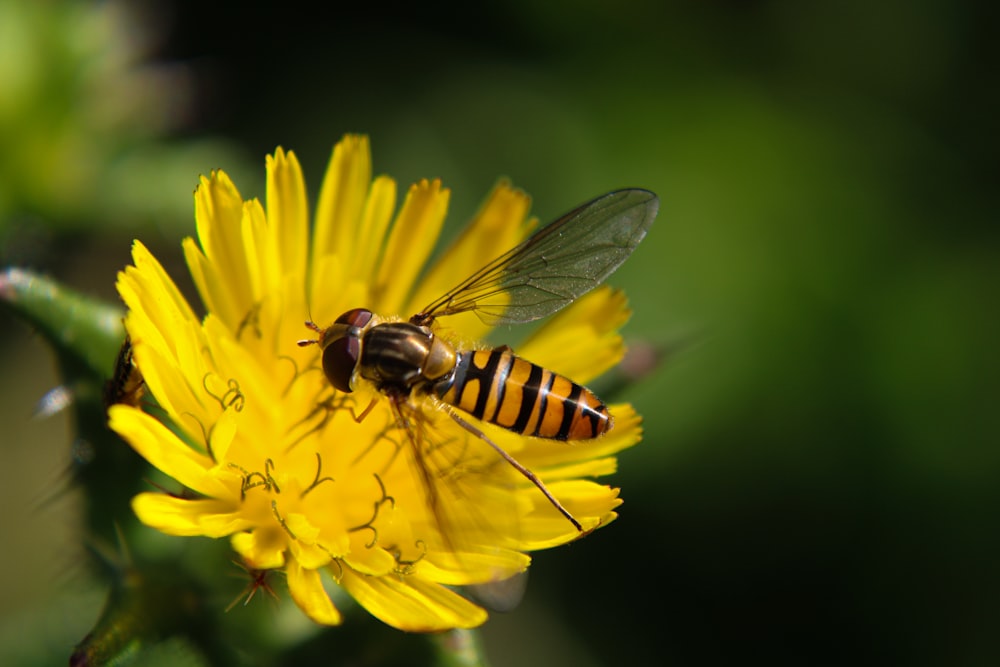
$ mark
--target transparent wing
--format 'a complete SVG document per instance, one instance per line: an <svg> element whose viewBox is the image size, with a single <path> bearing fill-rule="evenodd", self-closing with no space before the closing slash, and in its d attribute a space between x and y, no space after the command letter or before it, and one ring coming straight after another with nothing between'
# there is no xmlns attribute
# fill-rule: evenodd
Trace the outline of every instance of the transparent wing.
<svg viewBox="0 0 1000 667"><path fill-rule="evenodd" d="M560 217L511 250L503 254L411 318L413 323L428 324L437 317L472 311L489 325L529 322L552 314L600 284L623 263L645 236L657 213L659 200L653 192L640 189L626 189L605 194Z"/></svg>
<svg viewBox="0 0 1000 667"><path fill-rule="evenodd" d="M438 580L450 585L491 584L519 575L527 566L529 559L518 551L522 519L531 506L516 500L517 475L508 464L452 421L445 412L401 398L390 401L397 423L409 445L405 454L411 473L418 481L419 497L406 498L396 493L394 501L402 507L407 501L407 517L424 549L423 558L435 569ZM515 596L511 595L508 600L515 605Z"/></svg>

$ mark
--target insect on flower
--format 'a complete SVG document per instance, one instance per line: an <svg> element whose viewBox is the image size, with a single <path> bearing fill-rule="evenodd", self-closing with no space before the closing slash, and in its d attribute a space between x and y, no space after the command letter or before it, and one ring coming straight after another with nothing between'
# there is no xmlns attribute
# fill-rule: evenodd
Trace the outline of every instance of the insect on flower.
<svg viewBox="0 0 1000 667"><path fill-rule="evenodd" d="M134 360L131 339L127 334L118 353L112 376L105 384L103 399L106 408L119 403L130 405L134 407L139 405L146 391L145 382L142 374Z"/></svg>
<svg viewBox="0 0 1000 667"><path fill-rule="evenodd" d="M636 189L610 193L572 212L522 243L531 222L529 196L501 180L462 233L433 263L429 259L447 214L450 190L434 179L411 184L397 207L397 184L388 175L373 176L368 138L351 135L336 143L313 215L309 213L306 183L294 153L278 150L268 158L266 203L245 198L222 170L202 178L194 196L198 238L184 240L185 257L207 314L199 316L152 253L138 240L118 283L136 361L118 366L124 372L138 364L147 393L158 405L118 403L109 408L109 425L143 457L181 487L140 492L131 504L142 523L170 535L227 538L242 561L261 571L282 572L291 598L313 621L327 626L344 622L330 589L343 592L381 621L404 631L426 632L476 627L489 617L483 606L510 607L535 552L563 545L616 519L620 490L598 479L616 471L616 454L641 441L641 418L629 403L604 403L583 387L620 361L624 348L618 331L629 315L624 293L598 285L629 256L648 230L658 206L654 194ZM491 324L528 322L554 313L516 348L484 349ZM310 310L324 319L304 348L293 345Z"/></svg>
<svg viewBox="0 0 1000 667"><path fill-rule="evenodd" d="M399 428L407 433L419 463L428 446L422 411L428 404L441 406L458 425L486 444L543 493L548 501L581 532L584 528L539 479L464 415L526 436L561 441L589 440L602 436L614 426L606 405L590 390L557 373L519 357L507 346L485 349L461 349L436 333L437 320L460 313L473 312L487 325L526 323L551 315L599 285L622 264L644 238L658 211L658 197L643 189L626 189L605 194L560 217L519 245L500 256L404 322L388 320L363 307L346 311L326 328L306 322L319 338L299 341L300 346L318 344L322 351L322 368L331 385L339 392L352 393L363 379L388 400ZM433 505L435 498L430 474L425 466L422 474ZM362 421L376 404L376 397L355 419Z"/></svg>

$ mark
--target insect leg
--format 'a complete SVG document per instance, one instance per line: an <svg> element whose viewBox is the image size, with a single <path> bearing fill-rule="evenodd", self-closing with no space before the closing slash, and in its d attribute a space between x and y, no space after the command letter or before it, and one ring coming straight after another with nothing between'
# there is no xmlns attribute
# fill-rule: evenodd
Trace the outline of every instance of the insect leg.
<svg viewBox="0 0 1000 667"><path fill-rule="evenodd" d="M377 399L373 398L361 413L356 413L351 403L353 399L345 395L338 397L334 394L317 402L316 406L304 417L297 422L289 429L289 433L306 423L317 415L323 413L318 423L300 435L290 444L286 446L285 451L290 451L307 437L325 428L338 409L347 409L352 419L359 424L368 416L377 404Z"/></svg>
<svg viewBox="0 0 1000 667"><path fill-rule="evenodd" d="M373 397L366 408L359 414L355 414L353 407L348 406L348 409L355 422L359 424L363 422L364 420L376 406L378 399Z"/></svg>
<svg viewBox="0 0 1000 667"><path fill-rule="evenodd" d="M502 448L491 440L485 433L462 418L451 410L447 410L448 414L463 428L473 435L481 439L491 446L500 456L539 489L550 503L582 533L583 527L562 504L554 497L541 480L530 470L520 463Z"/></svg>
<svg viewBox="0 0 1000 667"><path fill-rule="evenodd" d="M457 532L449 520L437 486L437 481L425 457L420 416L418 412L412 412L413 420L405 413L408 397L390 392L387 396L398 428L405 433L410 442L413 459L428 506L436 522L446 549L456 553L461 549L453 539Z"/></svg>

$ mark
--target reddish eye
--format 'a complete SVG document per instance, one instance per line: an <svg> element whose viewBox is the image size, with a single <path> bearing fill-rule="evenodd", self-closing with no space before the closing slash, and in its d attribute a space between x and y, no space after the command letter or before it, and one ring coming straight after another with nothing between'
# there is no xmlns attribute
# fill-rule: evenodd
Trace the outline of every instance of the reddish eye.
<svg viewBox="0 0 1000 667"><path fill-rule="evenodd" d="M371 321L373 314L370 310L358 308L359 309L353 309L344 313L335 320L335 323L350 325L348 326L363 328Z"/></svg>
<svg viewBox="0 0 1000 667"><path fill-rule="evenodd" d="M330 342L323 352L322 363L324 372L329 381L337 390L347 393L352 392L351 379L358 362L360 351L360 342L358 336L349 334Z"/></svg>
<svg viewBox="0 0 1000 667"><path fill-rule="evenodd" d="M348 311L339 316L332 325L325 330L321 336L320 344L323 349L322 362L324 372L328 380L337 390L347 393L351 392L351 379L359 363L362 333L364 328L371 322L374 316L370 310L359 308Z"/></svg>

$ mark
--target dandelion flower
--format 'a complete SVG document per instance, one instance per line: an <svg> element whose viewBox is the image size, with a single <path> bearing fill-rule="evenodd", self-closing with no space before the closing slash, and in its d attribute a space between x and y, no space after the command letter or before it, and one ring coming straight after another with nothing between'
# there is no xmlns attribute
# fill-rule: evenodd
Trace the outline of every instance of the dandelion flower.
<svg viewBox="0 0 1000 667"><path fill-rule="evenodd" d="M425 268L447 212L449 193L438 181L422 181L410 187L397 214L395 181L383 175L372 179L369 145L366 137L347 136L335 146L311 227L303 175L294 153L277 150L267 161L266 207L256 200L245 201L222 170L202 178L194 197L198 240L184 240L185 257L207 313L200 319L147 247L134 243L133 263L119 275L118 289L128 308L126 326L146 389L160 407L159 418L132 404L111 407L110 424L145 460L184 487L176 493L148 492L134 497L133 508L141 522L170 535L227 538L249 569L284 571L292 599L316 623L335 625L343 620L329 593L337 585L383 622L411 632L473 627L485 621L488 613L454 588L504 580L527 569L530 551L561 545L583 535L529 482L435 405L419 406L427 449L417 453L385 398L374 392L336 393L321 370L319 346L298 347L307 319L326 323L360 305L384 316L406 318L525 236L535 222L528 218L529 197L503 182L494 189L465 232L433 266ZM587 531L614 520L618 490L593 480L615 470L614 454L640 440L639 419L629 405L611 405L615 427L602 438L571 443L543 441L484 426L490 438L538 476ZM624 349L617 331L629 314L622 294L600 287L558 313L518 348L518 355L584 383L618 362ZM477 348L490 329L473 315L461 313L435 324L437 334L463 349Z"/></svg>

